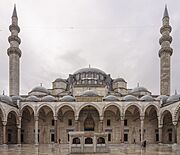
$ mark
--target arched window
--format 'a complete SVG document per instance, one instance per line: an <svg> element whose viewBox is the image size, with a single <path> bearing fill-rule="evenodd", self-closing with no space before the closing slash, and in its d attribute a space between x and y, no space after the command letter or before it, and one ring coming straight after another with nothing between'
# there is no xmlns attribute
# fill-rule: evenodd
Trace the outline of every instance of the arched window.
<svg viewBox="0 0 180 155"><path fill-rule="evenodd" d="M93 139L89 137L85 139L85 144L93 144Z"/></svg>
<svg viewBox="0 0 180 155"><path fill-rule="evenodd" d="M73 138L72 144L80 144L80 140L77 136L76 138Z"/></svg>
<svg viewBox="0 0 180 155"><path fill-rule="evenodd" d="M97 140L97 144L105 144L105 139L103 137L99 137Z"/></svg>

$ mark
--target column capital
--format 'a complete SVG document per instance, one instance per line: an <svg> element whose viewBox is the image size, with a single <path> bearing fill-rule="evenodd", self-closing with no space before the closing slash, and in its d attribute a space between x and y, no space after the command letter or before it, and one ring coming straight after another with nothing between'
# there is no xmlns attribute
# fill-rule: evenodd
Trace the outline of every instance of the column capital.
<svg viewBox="0 0 180 155"><path fill-rule="evenodd" d="M57 116L53 116L54 120L57 121Z"/></svg>
<svg viewBox="0 0 180 155"><path fill-rule="evenodd" d="M2 121L2 125L5 126L7 125L7 121Z"/></svg>
<svg viewBox="0 0 180 155"><path fill-rule="evenodd" d="M39 117L37 114L36 116L34 116L35 121L38 121Z"/></svg>
<svg viewBox="0 0 180 155"><path fill-rule="evenodd" d="M104 119L104 117L102 116L100 116L100 121L103 121Z"/></svg>
<svg viewBox="0 0 180 155"><path fill-rule="evenodd" d="M159 124L158 127L159 129L163 127L163 124Z"/></svg>
<svg viewBox="0 0 180 155"><path fill-rule="evenodd" d="M141 115L140 118L141 121L144 121L145 116L143 115Z"/></svg>
<svg viewBox="0 0 180 155"><path fill-rule="evenodd" d="M176 126L178 122L177 121L173 121L173 125Z"/></svg>
<svg viewBox="0 0 180 155"><path fill-rule="evenodd" d="M21 128L21 124L19 124L21 123L17 124L17 128L20 129Z"/></svg>
<svg viewBox="0 0 180 155"><path fill-rule="evenodd" d="M120 116L121 121L124 121L125 117L126 116Z"/></svg>

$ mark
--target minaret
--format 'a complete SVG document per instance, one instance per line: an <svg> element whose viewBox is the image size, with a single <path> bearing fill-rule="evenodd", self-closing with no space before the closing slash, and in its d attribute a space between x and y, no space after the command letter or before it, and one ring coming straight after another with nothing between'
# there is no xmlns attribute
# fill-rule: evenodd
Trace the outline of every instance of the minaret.
<svg viewBox="0 0 180 155"><path fill-rule="evenodd" d="M11 31L11 36L8 37L8 40L10 44L10 46L7 50L7 53L9 57L9 94L10 96L19 95L19 86L20 88L19 79L19 63L21 55L21 50L19 49L19 45L21 42L20 38L18 36L19 31L20 33L20 29L18 25L18 19L16 9L16 5L14 5L14 8L12 16L12 23L9 27L10 33Z"/></svg>
<svg viewBox="0 0 180 155"><path fill-rule="evenodd" d="M163 95L170 95L170 62L171 56L173 52L173 50L170 46L170 45L172 41L172 36L171 38L170 33L172 29L170 25L169 24L169 16L167 8L167 6L165 6L165 9L162 21L162 27L160 28L160 32L162 35L162 36L159 40L160 46L161 44L161 49L159 50L160 64L160 94Z"/></svg>

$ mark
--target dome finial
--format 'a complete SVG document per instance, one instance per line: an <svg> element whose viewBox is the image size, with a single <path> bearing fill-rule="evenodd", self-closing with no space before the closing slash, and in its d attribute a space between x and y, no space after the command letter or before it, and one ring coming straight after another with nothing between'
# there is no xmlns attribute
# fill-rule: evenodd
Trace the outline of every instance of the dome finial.
<svg viewBox="0 0 180 155"><path fill-rule="evenodd" d="M41 82L40 84L41 88L43 85Z"/></svg>
<svg viewBox="0 0 180 155"><path fill-rule="evenodd" d="M167 6L167 4L165 4L165 8L163 18L165 17L169 17Z"/></svg>
<svg viewBox="0 0 180 155"><path fill-rule="evenodd" d="M4 89L2 94L5 95L5 91Z"/></svg>
<svg viewBox="0 0 180 155"><path fill-rule="evenodd" d="M89 63L89 68L91 68L91 65Z"/></svg>
<svg viewBox="0 0 180 155"><path fill-rule="evenodd" d="M137 84L137 87L139 87L139 81Z"/></svg>
<svg viewBox="0 0 180 155"><path fill-rule="evenodd" d="M14 7L12 17L17 17L16 4L14 4Z"/></svg>

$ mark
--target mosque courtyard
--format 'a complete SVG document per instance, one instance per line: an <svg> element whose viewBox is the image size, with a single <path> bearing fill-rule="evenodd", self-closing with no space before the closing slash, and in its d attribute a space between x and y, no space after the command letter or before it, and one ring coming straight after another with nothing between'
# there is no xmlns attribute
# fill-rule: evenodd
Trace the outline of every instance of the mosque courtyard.
<svg viewBox="0 0 180 155"><path fill-rule="evenodd" d="M140 145L129 145L127 144L121 145L117 144L119 145L110 145L110 152L105 154L104 153L98 154L95 155L180 155L180 149L179 145L154 145L156 144L150 145L150 144L144 149L142 149ZM68 149L68 145L62 145L64 144L58 145L51 144L49 145L41 145L37 146L33 145L23 145L20 147L16 145L2 146L0 148L0 155L68 155L69 153Z"/></svg>

